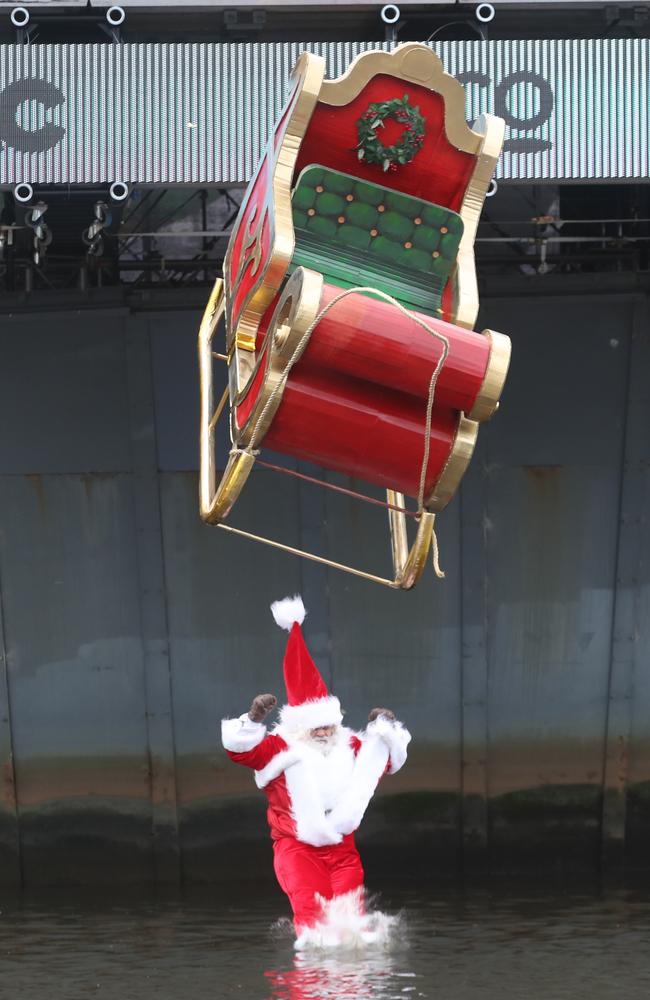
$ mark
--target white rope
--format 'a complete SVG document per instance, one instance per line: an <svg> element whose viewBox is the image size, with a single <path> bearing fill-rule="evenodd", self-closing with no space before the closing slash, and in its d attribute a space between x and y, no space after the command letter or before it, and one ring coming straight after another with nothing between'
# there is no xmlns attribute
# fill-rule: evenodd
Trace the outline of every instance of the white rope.
<svg viewBox="0 0 650 1000"><path fill-rule="evenodd" d="M435 526L432 531L432 554L433 568L436 575L439 579L444 579L446 575L444 571L440 569L439 560L439 550L436 532L435 533ZM434 516L434 525L435 523L435 514Z"/></svg>

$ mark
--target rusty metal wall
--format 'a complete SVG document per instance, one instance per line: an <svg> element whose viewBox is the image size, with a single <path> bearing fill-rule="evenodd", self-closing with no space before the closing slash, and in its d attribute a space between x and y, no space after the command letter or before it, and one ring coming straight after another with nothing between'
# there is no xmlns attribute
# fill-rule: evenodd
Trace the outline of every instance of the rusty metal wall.
<svg viewBox="0 0 650 1000"><path fill-rule="evenodd" d="M650 528L650 353L647 291L593 280L545 277L483 292L483 322L512 334L515 358L500 413L481 434L479 449L460 493L438 524L445 582L430 578L411 594L390 592L224 535L199 523L196 496L196 311L132 312L124 306L54 312L0 312L0 572L0 879L5 882L162 881L218 879L270 871L263 800L246 771L229 764L219 747L218 719L242 711L259 688L280 691L282 639L267 610L271 599L300 589L311 612L305 627L311 649L356 727L374 703L392 705L415 734L409 766L386 783L370 810L359 838L371 877L385 851L404 844L405 864L420 874L486 865L498 869L543 862L570 868L645 864L650 820ZM261 470L236 509L236 522L381 570L389 558L383 515Z"/></svg>

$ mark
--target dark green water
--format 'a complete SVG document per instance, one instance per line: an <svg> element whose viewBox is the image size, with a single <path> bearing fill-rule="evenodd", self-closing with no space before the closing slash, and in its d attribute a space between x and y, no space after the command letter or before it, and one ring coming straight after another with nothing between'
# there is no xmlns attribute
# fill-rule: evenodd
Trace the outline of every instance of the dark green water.
<svg viewBox="0 0 650 1000"><path fill-rule="evenodd" d="M432 886L386 891L378 903L385 912L402 914L393 946L389 951L366 950L351 954L294 954L290 935L278 920L288 913L282 896L269 888L243 884L225 894L218 886L172 898L71 891L3 898L0 917L0 997L57 1000L96 997L106 1000L219 1000L234 997L261 1000L407 1000L424 997L439 1000L650 1000L650 891L528 890L520 884L459 891Z"/></svg>

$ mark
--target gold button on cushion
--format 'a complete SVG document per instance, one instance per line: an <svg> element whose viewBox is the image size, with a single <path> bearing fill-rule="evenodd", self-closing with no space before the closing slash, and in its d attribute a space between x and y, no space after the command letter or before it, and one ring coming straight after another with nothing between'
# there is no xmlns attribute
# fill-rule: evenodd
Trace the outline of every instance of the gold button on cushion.
<svg viewBox="0 0 650 1000"><path fill-rule="evenodd" d="M385 210L385 206L382 204L381 204L377 206L377 211L381 213L383 213Z"/></svg>
<svg viewBox="0 0 650 1000"><path fill-rule="evenodd" d="M431 255L433 258L437 258L440 256L440 252L436 250L437 251L433 251Z"/></svg>
<svg viewBox="0 0 650 1000"><path fill-rule="evenodd" d="M371 237L376 237L378 234L378 230L374 228L370 230L370 233Z"/></svg>
<svg viewBox="0 0 650 1000"><path fill-rule="evenodd" d="M324 187L322 185L318 185L315 189L317 193L321 193L324 191Z"/></svg>
<svg viewBox="0 0 650 1000"><path fill-rule="evenodd" d="M409 241L408 241L404 243L404 248L407 249L411 249L413 244Z"/></svg>
<svg viewBox="0 0 650 1000"><path fill-rule="evenodd" d="M448 232L448 228L443 226L440 231L443 234L447 234Z"/></svg>
<svg viewBox="0 0 650 1000"><path fill-rule="evenodd" d="M347 196L346 194L346 200L347 202L351 202L355 199L354 198L352 194L348 194Z"/></svg>
<svg viewBox="0 0 650 1000"><path fill-rule="evenodd" d="M345 221L345 216L341 215L342 216L339 216L337 221L338 221L339 224L344 224L346 220Z"/></svg>
<svg viewBox="0 0 650 1000"><path fill-rule="evenodd" d="M314 217L313 216L317 213L316 212L314 208L309 208L307 212L308 216Z"/></svg>
<svg viewBox="0 0 650 1000"><path fill-rule="evenodd" d="M413 220L415 225L421 225L422 221L423 220L419 217L417 217Z"/></svg>

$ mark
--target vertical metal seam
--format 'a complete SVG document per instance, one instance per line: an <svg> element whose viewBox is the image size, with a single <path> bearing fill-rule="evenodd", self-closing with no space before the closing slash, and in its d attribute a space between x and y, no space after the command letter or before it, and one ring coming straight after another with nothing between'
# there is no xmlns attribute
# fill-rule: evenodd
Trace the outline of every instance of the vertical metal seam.
<svg viewBox="0 0 650 1000"><path fill-rule="evenodd" d="M641 326L641 316L646 314L647 303L643 297L637 296L634 303L633 321L629 341L625 380L626 389L625 412L621 437L621 458L619 480L617 532L615 550L613 598L611 620L610 653L607 681L607 695L603 744L602 770L601 835L601 865L607 866L613 848L617 848L618 860L624 855L625 846L629 736L631 720L631 702L627 712L628 748L620 761L615 747L619 740L613 725L613 708L617 700L617 686L620 682L616 647L620 639L622 604L629 596L624 593L627 582L622 566L628 544L622 539L625 532L625 504L629 486L628 476L633 381L633 366L634 344ZM624 783L622 795L614 796L610 793ZM616 839L613 831L617 820L622 834ZM635 613L638 605L638 586L633 601Z"/></svg>
<svg viewBox="0 0 650 1000"><path fill-rule="evenodd" d="M462 750L463 866L485 860L489 855L487 755L487 670L486 567L487 554L485 532L486 481L483 456L486 434L485 430L479 440L479 448L461 486L461 540L462 600L461 667L463 678L461 711L463 716ZM472 573L467 573L467 567L472 565ZM472 820L470 829L468 814Z"/></svg>
<svg viewBox="0 0 650 1000"><path fill-rule="evenodd" d="M15 855L16 859L15 874L15 881L17 885L22 886L24 881L23 873L22 850L20 831L20 817L18 802L13 734L11 696L9 678L5 624L4 597L2 574L0 566L0 657L2 661L2 666L0 680L0 712L4 701L6 714L6 724L9 759L7 763L3 764L3 781L5 785L9 777L12 786L12 790L15 836Z"/></svg>
<svg viewBox="0 0 650 1000"><path fill-rule="evenodd" d="M488 487L490 482L487 472L489 465L489 452L490 436L489 428L484 432L485 442L484 446L486 458L485 466L481 469L483 486L482 495L482 514L481 537L483 560L483 619L485 678L484 694L485 698L484 717L484 746L485 750L484 771L485 806L485 831L486 851L489 852L490 844L490 789L488 759L490 744L489 692L490 688L490 637L488 551L488 525L490 521L488 509L489 497Z"/></svg>
<svg viewBox="0 0 650 1000"><path fill-rule="evenodd" d="M458 785L459 789L458 804L458 834L460 871L463 876L465 868L465 820L464 797L465 715L464 708L465 686L464 655L464 641L466 612L464 599L465 589L465 566L463 557L464 537L463 527L464 521L464 491L462 481L458 493L459 514L458 549L459 581L460 593L459 602L459 738Z"/></svg>
<svg viewBox="0 0 650 1000"><path fill-rule="evenodd" d="M173 764L175 827L176 842L175 846L178 865L177 880L180 884L183 879L183 860L181 848L180 829L178 810L177 760L176 743L174 680L172 665L171 641L169 627L169 599L167 583L167 569L162 509L161 478L161 472L156 467L155 474L155 485L158 507L161 568L162 600L165 631L165 641L167 653L169 692L169 721L171 744L171 757ZM154 423L154 448L156 451L156 439L155 398L152 393L152 412ZM152 366L151 347L149 353L150 370ZM153 385L153 370L150 374ZM147 337L150 343L150 332Z"/></svg>
<svg viewBox="0 0 650 1000"><path fill-rule="evenodd" d="M170 646L164 568L164 545L159 475L156 456L154 397L150 331L147 324L130 317L125 329L125 355L132 450L132 485L137 544L136 554L138 567L147 743L150 773L150 793L153 843L152 858L155 882L180 883L181 877L180 837L177 802L176 762ZM143 380L149 408L146 418L147 426L151 421L151 432L143 435L137 417L134 382L139 377ZM156 520L152 578L148 578L146 541L143 537L151 516ZM153 480L151 495L145 499L142 481ZM166 658L166 667L161 683L159 659L162 653ZM149 596L157 588L160 594L156 608ZM141 370L135 372L139 361ZM152 515L150 505L156 507ZM138 347L142 353L138 359Z"/></svg>
<svg viewBox="0 0 650 1000"><path fill-rule="evenodd" d="M607 822L607 786L609 774L608 760L612 697L612 689L614 678L614 649L616 637L617 617L619 602L619 564L621 549L621 534L626 463L627 456L626 451L628 437L629 401L631 381L632 339L631 333L628 349L625 377L625 397L626 403L621 438L621 455L617 502L617 528L614 559L613 597L611 618L610 651L607 680L607 699L605 707L605 720L603 744L602 771L601 832L601 854L603 853Z"/></svg>

